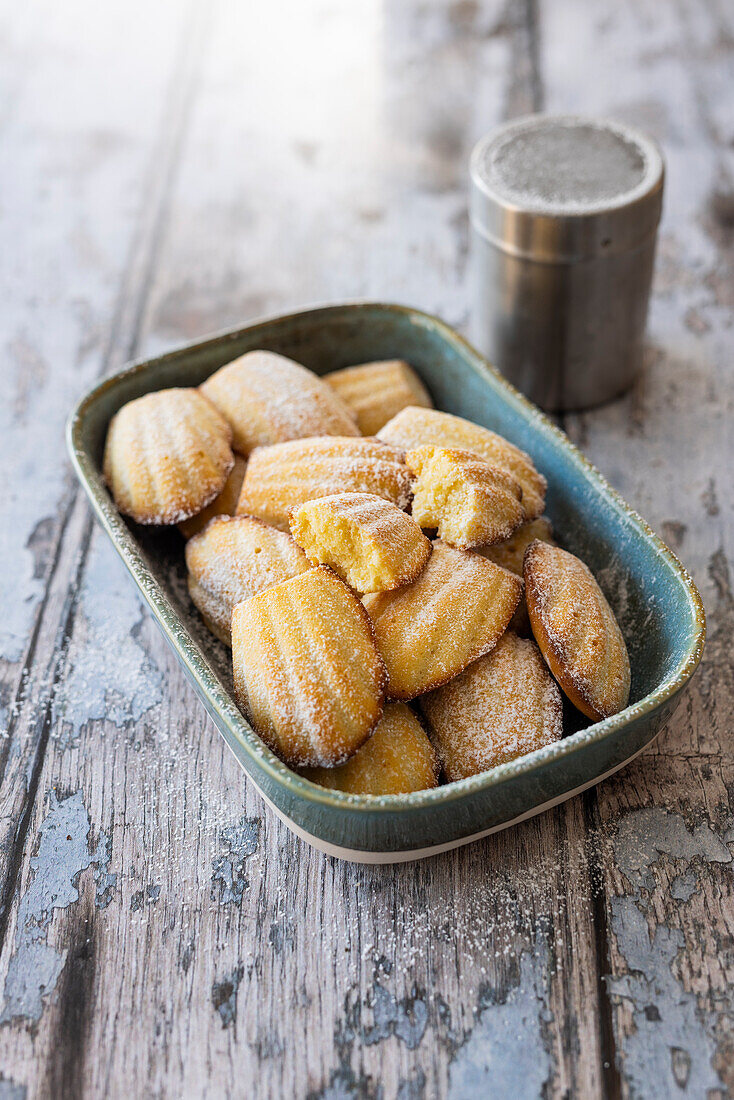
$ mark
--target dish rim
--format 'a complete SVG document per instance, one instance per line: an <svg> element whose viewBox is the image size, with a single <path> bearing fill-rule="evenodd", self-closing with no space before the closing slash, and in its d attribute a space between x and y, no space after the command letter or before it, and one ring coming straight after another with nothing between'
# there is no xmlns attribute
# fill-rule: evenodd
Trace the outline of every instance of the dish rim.
<svg viewBox="0 0 734 1100"><path fill-rule="evenodd" d="M537 770L547 763L559 761L594 742L604 740L628 724L653 713L686 685L701 661L706 635L706 614L696 583L675 554L555 423L505 379L465 338L438 317L411 306L368 300L356 300L315 306L256 319L242 327L224 330L150 358L138 358L88 389L76 404L66 424L66 441L72 464L100 522L168 639L175 642L177 656L243 751L279 785L284 785L292 796L338 811L351 810L366 814L408 812L462 799ZM595 489L607 498L622 522L632 526L651 545L687 594L694 631L685 653L655 690L615 715L569 735L559 741L474 776L426 790L381 796L355 795L320 787L292 771L267 747L214 675L202 649L191 635L162 587L146 567L133 535L104 486L101 473L80 440L87 413L104 394L129 378L165 363L275 323L293 322L308 315L347 311L381 311L401 315L410 322L438 332L445 343L455 348L470 368L521 413L530 428L552 438Z"/></svg>

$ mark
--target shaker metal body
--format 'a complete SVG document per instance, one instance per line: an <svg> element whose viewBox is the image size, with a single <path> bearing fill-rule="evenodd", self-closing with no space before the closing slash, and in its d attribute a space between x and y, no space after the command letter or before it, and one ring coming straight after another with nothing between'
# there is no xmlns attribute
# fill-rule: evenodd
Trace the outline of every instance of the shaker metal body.
<svg viewBox="0 0 734 1100"><path fill-rule="evenodd" d="M643 135L619 124L578 118L535 115L509 123L478 143L471 159L471 208L473 284L473 339L482 352L525 394L547 410L581 409L615 397L630 385L640 365L654 259L656 233L661 211L664 169L658 146Z"/></svg>

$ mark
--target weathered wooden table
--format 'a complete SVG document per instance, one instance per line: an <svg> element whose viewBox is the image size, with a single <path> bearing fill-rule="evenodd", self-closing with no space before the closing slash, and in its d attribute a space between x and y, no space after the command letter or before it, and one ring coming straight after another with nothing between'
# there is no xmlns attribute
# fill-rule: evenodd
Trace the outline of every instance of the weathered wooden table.
<svg viewBox="0 0 734 1100"><path fill-rule="evenodd" d="M718 1097L734 1095L734 819L732 538L734 233L734 9L724 0L526 0L326 0L29 2L5 6L0 39L0 314L2 330L0 626L2 737L0 744L0 1097L400 1097ZM360 295L412 303L467 327L466 163L473 140L502 118L538 108L611 114L650 130L663 144L669 169L646 373L625 400L566 422L567 431L691 566L710 614L704 665L673 722L651 750L602 787L503 834L423 863L374 869L335 863L296 841L263 806L204 714L90 514L64 457L65 414L82 389L127 360L281 308Z"/></svg>

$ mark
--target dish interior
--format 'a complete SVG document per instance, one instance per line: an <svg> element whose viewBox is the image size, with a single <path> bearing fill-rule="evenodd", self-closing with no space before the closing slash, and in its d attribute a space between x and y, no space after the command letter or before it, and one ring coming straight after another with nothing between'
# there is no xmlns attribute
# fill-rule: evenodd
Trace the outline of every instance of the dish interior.
<svg viewBox="0 0 734 1100"><path fill-rule="evenodd" d="M197 687L218 724L240 727L235 733L271 770L317 797L318 789L291 773L263 746L236 711L231 688L228 651L206 630L188 597L182 538L175 529L144 528L123 520L116 511L100 476L103 448L108 422L122 404L155 388L198 385L216 369L249 350L264 348L289 356L319 374L369 360L404 358L418 371L439 409L463 416L501 434L528 452L548 481L547 511L561 545L581 557L596 575L620 623L628 645L632 671L630 706L666 691L666 683L675 676L683 682L696 666L703 643L703 612L695 589L677 560L545 416L523 399L452 330L426 315L400 307L365 304L317 309L256 324L132 367L100 385L82 401L70 423L70 449L101 520L130 568L137 554L149 577L135 575L146 595L152 593L160 606L153 608L181 651L216 681L219 703ZM328 801L366 807L378 801L323 791ZM434 791L386 798L395 806L451 790L447 786ZM569 706L566 729L570 735L589 724ZM599 725L612 737L625 713ZM514 774L524 766L524 758L510 766ZM222 714L221 693L228 698L227 714ZM172 609L179 623L165 619ZM553 747L539 752L552 756Z"/></svg>

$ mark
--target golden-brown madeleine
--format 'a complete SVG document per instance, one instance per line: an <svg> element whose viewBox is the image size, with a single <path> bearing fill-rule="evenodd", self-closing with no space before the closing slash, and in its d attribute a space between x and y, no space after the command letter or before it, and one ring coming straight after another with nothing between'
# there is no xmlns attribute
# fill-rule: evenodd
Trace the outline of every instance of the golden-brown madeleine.
<svg viewBox="0 0 734 1100"><path fill-rule="evenodd" d="M231 644L230 627L232 611L236 604L255 595L266 588L303 572L311 567L307 558L289 535L249 516L219 516L214 518L202 532L191 538L186 547L189 593L209 629L227 645Z"/></svg>
<svg viewBox="0 0 734 1100"><path fill-rule="evenodd" d="M188 588L190 596L197 609L203 623L209 632L227 647L231 649L231 638L230 627L226 623L226 613L221 602L216 600L189 575L188 580ZM210 607L216 617L209 613Z"/></svg>
<svg viewBox="0 0 734 1100"><path fill-rule="evenodd" d="M407 406L434 407L431 398L418 375L405 361L396 359L361 364L332 372L324 376L324 381L328 383L349 408L355 418L361 433L366 436L374 435L394 416Z"/></svg>
<svg viewBox="0 0 734 1100"><path fill-rule="evenodd" d="M413 449L406 454L406 464L417 479L413 486L412 516L421 527L436 530L441 540L458 549L470 549L507 539L525 519L521 486L515 477L505 469L492 465L471 451L454 448L444 448L429 444Z"/></svg>
<svg viewBox="0 0 734 1100"><path fill-rule="evenodd" d="M213 517L221 515L234 515L237 505L246 468L246 460L239 454L234 455L234 465L222 491L212 502L196 515L178 524L179 529L184 537L188 539L202 530Z"/></svg>
<svg viewBox="0 0 734 1100"><path fill-rule="evenodd" d="M630 666L625 642L613 612L592 573L580 559L558 547L536 540L525 550L524 573L528 611L534 635L549 667L570 700L583 714L595 721L616 714L627 705L630 688Z"/></svg>
<svg viewBox="0 0 734 1100"><path fill-rule="evenodd" d="M321 565L276 585L237 605L232 614L233 677L237 701L269 748L293 767L332 767L344 762L364 743L381 718L387 674L376 648L370 621L355 594L329 569Z"/></svg>
<svg viewBox="0 0 734 1100"><path fill-rule="evenodd" d="M547 481L537 470L528 455L498 434L462 418L444 412L410 406L404 409L379 431L378 438L406 451L414 449L425 444L432 444L440 447L457 448L473 451L488 462L509 471L521 485L523 493L522 501L527 521L533 519L543 513Z"/></svg>
<svg viewBox="0 0 734 1100"><path fill-rule="evenodd" d="M381 720L368 740L346 763L334 768L305 769L302 773L310 781L327 788L353 794L375 796L406 793L437 787L439 767L437 755L420 723L409 707L402 703L386 704Z"/></svg>
<svg viewBox="0 0 734 1100"><path fill-rule="evenodd" d="M522 592L522 582L518 577L472 552L455 550L437 540L426 567L414 583L393 591L365 596L363 601L373 622L378 649L383 656L389 675L388 698L407 701L437 687L459 674L467 665L492 649L504 632L514 613Z"/></svg>
<svg viewBox="0 0 734 1100"><path fill-rule="evenodd" d="M447 684L421 698L420 705L430 725L432 736L447 779L455 781L480 773L558 740L562 737L562 701L559 689L550 674L535 641L520 638L508 631L489 654L481 658Z"/></svg>
<svg viewBox="0 0 734 1100"><path fill-rule="evenodd" d="M104 453L103 472L119 511L142 524L168 525L181 522L198 513L221 493L234 464L229 426L216 409L195 389L173 388L147 394L124 405L116 414L109 425Z"/></svg>
<svg viewBox="0 0 734 1100"><path fill-rule="evenodd" d="M326 436L288 442L258 449L252 453L243 484L237 512L254 515L283 530L289 530L288 519L291 510L312 499L344 492L361 492L379 496L404 509L409 502L412 479L401 452L373 439Z"/></svg>
<svg viewBox="0 0 734 1100"><path fill-rule="evenodd" d="M312 563L331 566L352 588L361 593L390 590L415 580L425 566L431 554L431 544L413 519L389 501L371 494L357 493L343 493L308 501L291 512L290 523L292 535Z"/></svg>
<svg viewBox="0 0 734 1100"><path fill-rule="evenodd" d="M537 539L555 546L551 524L547 516L542 516L537 519L522 525L505 541L492 545L481 547L478 551L488 559L522 577L525 552L530 543Z"/></svg>
<svg viewBox="0 0 734 1100"><path fill-rule="evenodd" d="M246 354L221 368L202 384L201 390L226 418L233 428L233 448L246 456L256 447L294 439L325 435L358 436L359 432L352 415L333 389L313 373L294 361L272 352L257 350Z"/></svg>
<svg viewBox="0 0 734 1100"><path fill-rule="evenodd" d="M551 523L545 515L523 525L506 541L495 545L476 548L478 553L522 577L523 574L523 563L525 551L530 543L536 539L555 545ZM523 636L529 635L531 631L524 595L510 624L509 629Z"/></svg>

